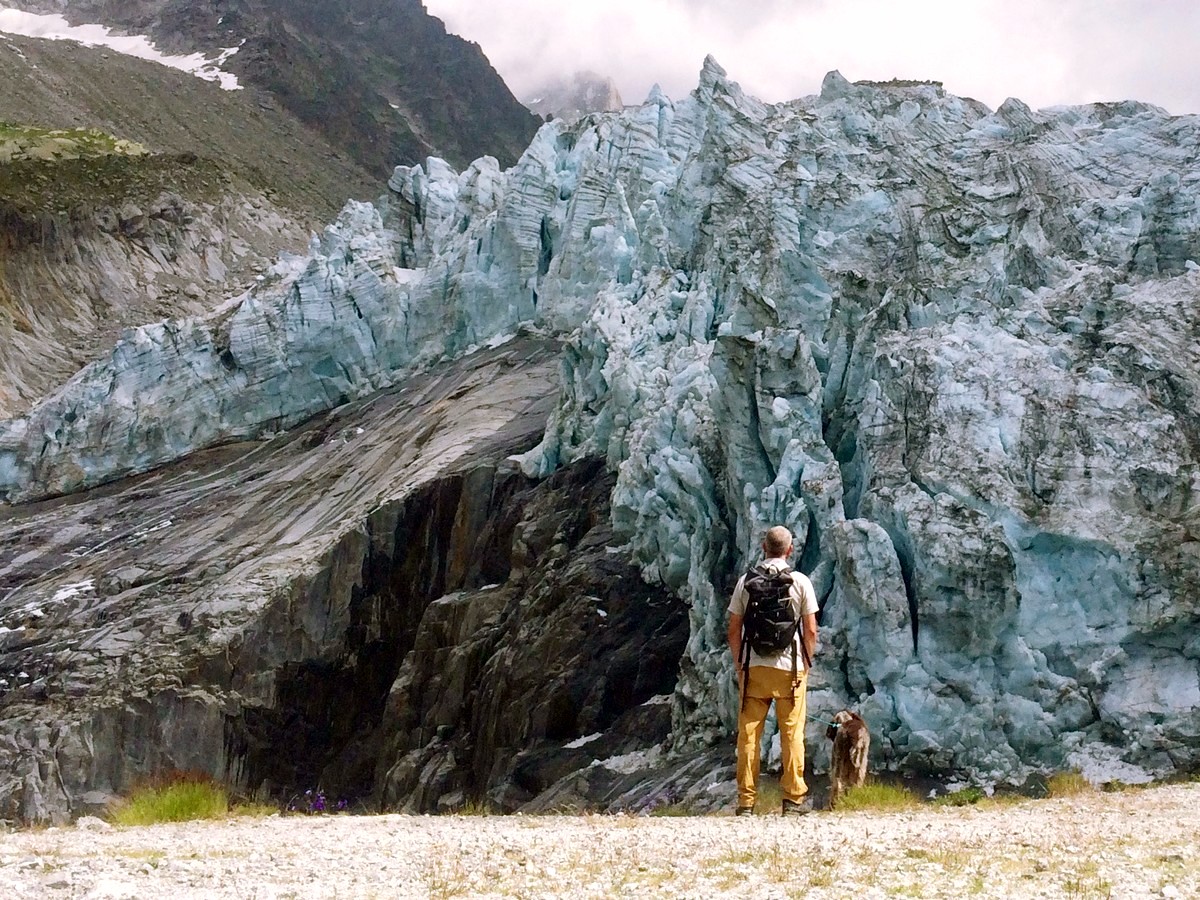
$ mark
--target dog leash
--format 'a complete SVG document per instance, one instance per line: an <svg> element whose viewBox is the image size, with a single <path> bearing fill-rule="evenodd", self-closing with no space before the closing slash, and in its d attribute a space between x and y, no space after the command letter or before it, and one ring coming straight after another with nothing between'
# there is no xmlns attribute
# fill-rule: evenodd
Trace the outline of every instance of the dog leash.
<svg viewBox="0 0 1200 900"><path fill-rule="evenodd" d="M806 718L828 727L836 729L840 727L838 723L830 722L826 721L814 716L806 714Z"/></svg>

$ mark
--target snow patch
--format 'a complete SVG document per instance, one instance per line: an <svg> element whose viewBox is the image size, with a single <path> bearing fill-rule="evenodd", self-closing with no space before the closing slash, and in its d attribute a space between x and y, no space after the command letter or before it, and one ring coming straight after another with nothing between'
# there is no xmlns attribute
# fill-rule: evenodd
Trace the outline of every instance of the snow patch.
<svg viewBox="0 0 1200 900"><path fill-rule="evenodd" d="M222 71L220 67L239 51L241 45L225 49L211 60L201 53L186 55L168 55L157 49L147 37L140 35L122 35L113 33L108 27L98 24L70 25L62 15L41 15L8 8L0 8L0 32L16 35L53 40L71 40L86 46L102 46L124 55L136 57L189 73L203 80L217 82L223 90L241 90L235 74Z"/></svg>
<svg viewBox="0 0 1200 900"><path fill-rule="evenodd" d="M173 524L172 520L167 519L152 526L146 529L140 530L133 535L134 538L140 538L171 527Z"/></svg>
<svg viewBox="0 0 1200 900"><path fill-rule="evenodd" d="M58 603L87 592L93 591L94 587L94 579L88 579L83 581L66 585L59 589L53 596L51 602ZM39 617L44 614L39 610L29 610L28 613Z"/></svg>
<svg viewBox="0 0 1200 900"><path fill-rule="evenodd" d="M593 762L591 766L599 766L620 774L630 774L650 768L658 764L662 756L662 749L657 746L648 750L638 751Z"/></svg>
<svg viewBox="0 0 1200 900"><path fill-rule="evenodd" d="M577 739L569 743L564 745L564 749L578 749L602 737L602 733L594 733Z"/></svg>

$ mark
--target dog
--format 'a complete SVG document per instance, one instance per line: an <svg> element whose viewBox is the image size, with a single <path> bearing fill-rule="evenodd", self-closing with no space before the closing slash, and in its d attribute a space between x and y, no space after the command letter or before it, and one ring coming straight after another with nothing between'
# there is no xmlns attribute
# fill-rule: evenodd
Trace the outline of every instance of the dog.
<svg viewBox="0 0 1200 900"><path fill-rule="evenodd" d="M834 809L849 788L861 786L866 778L870 740L870 734L864 719L856 713L843 709L833 717L833 723L827 730L826 735L833 743L831 754L831 791L830 808Z"/></svg>

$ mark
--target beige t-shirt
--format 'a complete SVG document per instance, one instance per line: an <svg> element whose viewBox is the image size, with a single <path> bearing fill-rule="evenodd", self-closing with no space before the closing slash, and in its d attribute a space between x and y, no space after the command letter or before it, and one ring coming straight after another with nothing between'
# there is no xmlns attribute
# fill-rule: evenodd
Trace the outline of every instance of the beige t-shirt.
<svg viewBox="0 0 1200 900"><path fill-rule="evenodd" d="M793 614L798 620L804 615L817 613L819 608L811 581L808 577L797 571L792 571L794 585L790 593ZM749 666L763 666L791 671L793 664L792 650L786 650L776 657L762 657L751 649ZM733 615L745 616L749 595L744 586L745 577L744 573L735 586L728 610ZM802 623L794 638L797 671L803 671L805 667L800 643L802 630ZM762 565L774 574L789 566L782 557L763 560Z"/></svg>

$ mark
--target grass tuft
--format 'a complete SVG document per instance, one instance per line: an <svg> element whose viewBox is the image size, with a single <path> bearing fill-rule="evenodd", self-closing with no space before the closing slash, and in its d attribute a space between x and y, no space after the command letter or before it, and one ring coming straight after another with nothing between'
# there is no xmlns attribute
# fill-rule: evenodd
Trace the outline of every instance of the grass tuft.
<svg viewBox="0 0 1200 900"><path fill-rule="evenodd" d="M1047 788L1048 796L1052 798L1060 798L1078 796L1084 794L1091 793L1095 790L1092 784L1080 773L1076 771L1056 773L1047 780Z"/></svg>
<svg viewBox="0 0 1200 900"><path fill-rule="evenodd" d="M83 158L110 155L142 156L147 153L146 147L135 142L122 139L95 129L50 129L4 122L0 122L0 164L25 159L40 159L53 160Z"/></svg>
<svg viewBox="0 0 1200 900"><path fill-rule="evenodd" d="M484 817L493 815L495 812L490 804L485 800L469 800L453 811L453 814L459 816L467 816Z"/></svg>
<svg viewBox="0 0 1200 900"><path fill-rule="evenodd" d="M871 810L897 810L917 808L921 801L910 789L899 785L884 783L869 779L861 786L850 789L838 802L837 812L845 812Z"/></svg>
<svg viewBox="0 0 1200 900"><path fill-rule="evenodd" d="M118 825L136 826L219 818L228 815L230 810L228 796L224 788L210 781L193 779L158 785L151 785L137 789L125 800L119 803L110 815L111 822Z"/></svg>

